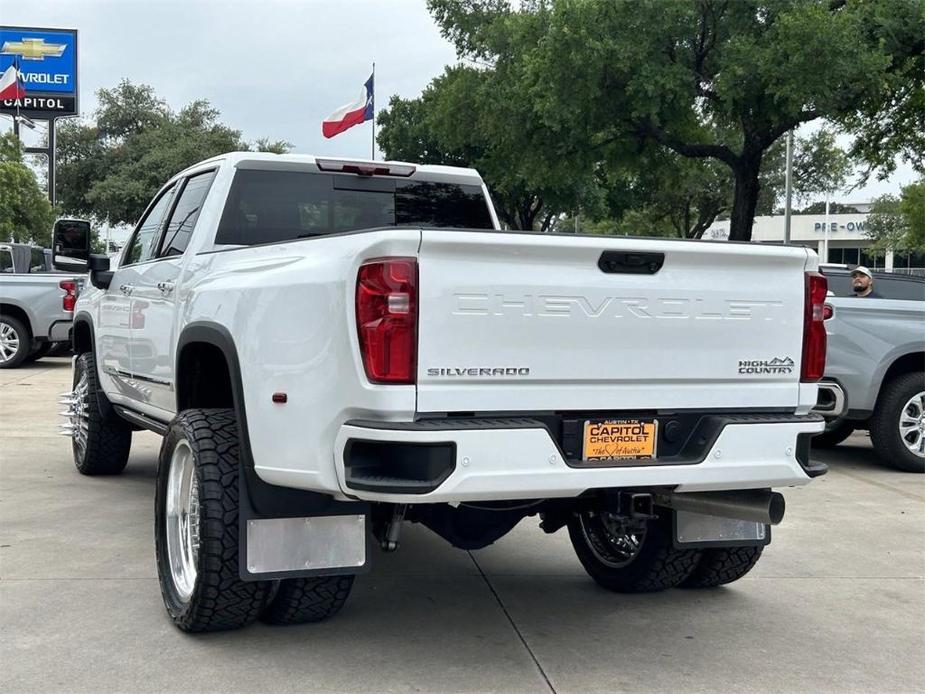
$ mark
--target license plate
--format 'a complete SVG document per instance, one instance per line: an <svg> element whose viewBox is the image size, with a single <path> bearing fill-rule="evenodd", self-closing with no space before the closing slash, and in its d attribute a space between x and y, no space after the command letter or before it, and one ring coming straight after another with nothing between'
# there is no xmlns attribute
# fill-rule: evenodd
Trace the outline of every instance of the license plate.
<svg viewBox="0 0 925 694"><path fill-rule="evenodd" d="M590 420L585 422L583 442L583 459L587 461L631 460L646 460L656 457L657 420L628 419L618 420Z"/></svg>

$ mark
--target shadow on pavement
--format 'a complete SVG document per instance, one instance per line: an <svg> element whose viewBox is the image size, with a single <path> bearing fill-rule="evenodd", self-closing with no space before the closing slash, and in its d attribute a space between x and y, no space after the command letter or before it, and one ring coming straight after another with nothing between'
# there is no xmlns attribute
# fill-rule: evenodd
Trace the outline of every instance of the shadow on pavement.
<svg viewBox="0 0 925 694"><path fill-rule="evenodd" d="M812 448L811 458L824 462L833 470L864 470L870 472L881 471L895 473L899 471L895 468L891 467L878 456L872 447L866 434L852 436L842 444L831 448Z"/></svg>

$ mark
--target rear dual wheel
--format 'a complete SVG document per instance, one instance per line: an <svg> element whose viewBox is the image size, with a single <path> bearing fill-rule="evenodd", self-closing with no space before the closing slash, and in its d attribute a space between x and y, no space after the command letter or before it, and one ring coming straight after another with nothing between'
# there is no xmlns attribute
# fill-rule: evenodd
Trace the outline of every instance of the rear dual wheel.
<svg viewBox="0 0 925 694"><path fill-rule="evenodd" d="M239 434L234 411L227 409L193 409L182 412L171 423L160 452L157 477L155 528L158 575L164 603L173 622L183 631L202 632L241 628L259 619L274 624L294 624L323 620L339 611L349 595L353 582L353 576L310 577L271 581L242 581L239 572L239 500L238 487L239 465Z"/></svg>
<svg viewBox="0 0 925 694"><path fill-rule="evenodd" d="M647 521L625 519L605 510L582 511L572 516L568 524L569 536L578 558L589 575L600 585L615 592L632 593L661 591L678 585L689 576L696 566L700 554L698 550L674 548L672 540L671 511L660 508L658 517Z"/></svg>
<svg viewBox="0 0 925 694"><path fill-rule="evenodd" d="M589 575L600 585L612 591L625 593L655 592L675 587L704 588L719 586L738 580L752 569L760 557L764 547L758 546L700 549L679 549L674 546L671 510L659 508L657 518L646 521L626 519L604 510L584 511L574 515L568 525L570 538L579 560Z"/></svg>
<svg viewBox="0 0 925 694"><path fill-rule="evenodd" d="M128 461L132 438L131 426L114 413L100 406L106 395L100 390L93 353L83 353L75 360L72 391L64 396L62 402L67 408L62 414L66 419L65 427L72 437L72 449L75 465L80 473L89 476L118 474L123 471Z"/></svg>

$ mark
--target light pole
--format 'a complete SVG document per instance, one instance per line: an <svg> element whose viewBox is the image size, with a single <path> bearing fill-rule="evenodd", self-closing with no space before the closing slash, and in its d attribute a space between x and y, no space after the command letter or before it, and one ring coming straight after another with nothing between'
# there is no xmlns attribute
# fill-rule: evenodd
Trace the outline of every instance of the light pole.
<svg viewBox="0 0 925 694"><path fill-rule="evenodd" d="M826 190L825 197L825 215L823 245L823 250L821 260L822 263L827 263L829 256L829 244L830 222L830 192Z"/></svg>
<svg viewBox="0 0 925 694"><path fill-rule="evenodd" d="M784 231L784 244L789 244L791 237L791 215L792 193L792 174L793 152L793 129L788 132L786 143L785 189L785 208Z"/></svg>

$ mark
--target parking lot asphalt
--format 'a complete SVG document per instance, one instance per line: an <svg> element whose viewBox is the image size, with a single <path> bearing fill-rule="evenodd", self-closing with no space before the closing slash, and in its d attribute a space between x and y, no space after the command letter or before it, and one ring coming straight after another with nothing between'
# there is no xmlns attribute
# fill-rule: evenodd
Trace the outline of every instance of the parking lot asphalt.
<svg viewBox="0 0 925 694"><path fill-rule="evenodd" d="M344 611L326 623L291 627L253 626L240 631L196 636L181 633L168 621L159 594L154 560L153 523L154 478L159 438L137 432L126 473L114 478L82 478L72 466L69 440L57 435L57 395L70 387L70 361L59 357L0 373L0 692L302 692L311 691L362 692L875 691L922 691L925 675L925 477L893 471L879 464L865 435L854 435L845 446L816 454L831 466L829 474L802 489L785 490L789 512L755 570L734 585L708 591L675 590L657 594L619 595L598 588L581 569L564 531L547 537L530 518L490 548L469 553L456 550L421 527L406 527L399 552L374 556L372 572L359 578Z"/></svg>

